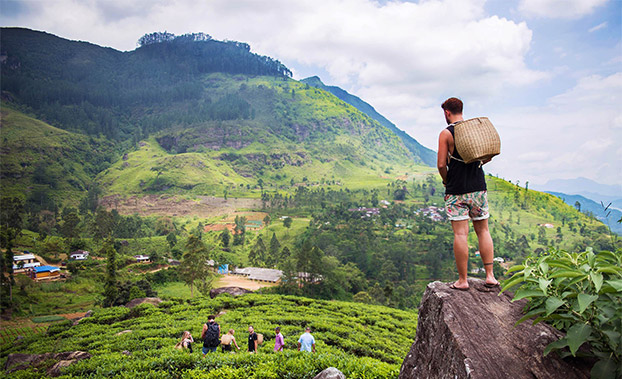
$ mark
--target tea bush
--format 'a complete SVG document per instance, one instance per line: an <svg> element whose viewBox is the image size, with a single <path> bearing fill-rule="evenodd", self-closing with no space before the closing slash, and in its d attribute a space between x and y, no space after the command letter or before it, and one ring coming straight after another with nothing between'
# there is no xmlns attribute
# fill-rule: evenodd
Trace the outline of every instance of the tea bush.
<svg viewBox="0 0 622 379"><path fill-rule="evenodd" d="M293 296L251 294L235 298L224 294L214 299L168 300L157 307L145 304L129 309L120 307L96 310L93 316L84 319L76 326L63 325L16 346L8 344L2 346L0 352L3 362L9 353L38 353L80 350L92 353L92 358L78 362L63 370L63 377L174 378L312 378L325 368L332 366L339 369L350 378L393 378L397 376L402 361L414 339L417 317L416 313L379 306L335 301L323 301ZM241 350L236 354L217 352L203 358L199 339L202 325L210 314L218 314L217 320L223 332L233 327ZM316 341L317 354L296 351L297 341L305 326L310 326ZM265 336L257 354L247 354L246 329L251 325ZM190 331L195 338L194 353L174 349L184 330ZM276 325L280 327L285 339L285 351L280 353L273 352ZM44 373L27 370L10 374L17 378L44 378Z"/></svg>
<svg viewBox="0 0 622 379"><path fill-rule="evenodd" d="M622 250L595 253L589 247L586 251L579 253L572 253L561 250L552 250L541 256L533 254L526 258L523 265L515 266L508 271L517 273L503 283L503 291L520 285L514 296L514 301L524 298L529 299L525 315L518 323L534 317L534 323L545 321L566 333L564 337L548 345L543 354L556 350L564 356L581 354L580 347L585 344L588 348L586 354L597 359L591 371L592 378L606 378L621 377L622 321Z"/></svg>

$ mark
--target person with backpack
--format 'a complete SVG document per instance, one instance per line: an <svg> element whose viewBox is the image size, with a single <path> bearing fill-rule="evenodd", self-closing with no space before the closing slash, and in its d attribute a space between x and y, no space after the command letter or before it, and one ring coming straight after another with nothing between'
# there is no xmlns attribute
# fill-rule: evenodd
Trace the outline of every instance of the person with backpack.
<svg viewBox="0 0 622 379"><path fill-rule="evenodd" d="M257 333L254 332L254 330L253 326L249 326L248 331L249 331L248 346L248 351L251 353L255 353L257 352L258 342L258 337Z"/></svg>
<svg viewBox="0 0 622 379"><path fill-rule="evenodd" d="M175 347L177 349L187 349L192 353L193 353L192 344L194 341L192 336L190 332L188 331L184 331L181 341L176 344Z"/></svg>
<svg viewBox="0 0 622 379"><path fill-rule="evenodd" d="M229 351L227 352L232 352L232 345L233 343L238 350L241 348L237 345L237 343L233 333L235 333L234 329L229 329L228 333L223 335L221 339L222 351L224 352Z"/></svg>
<svg viewBox="0 0 622 379"><path fill-rule="evenodd" d="M201 337L203 341L203 347L202 351L204 356L209 352L216 352L217 348L220 344L220 326L215 321L215 316L212 315L208 316L208 321L205 325L204 323Z"/></svg>
<svg viewBox="0 0 622 379"><path fill-rule="evenodd" d="M487 196L487 188L482 165L490 161L491 157L481 162L465 163L457 150L454 138L456 125L463 122L463 103L460 99L453 97L446 100L441 106L448 126L439 134L439 145L437 159L437 167L445 189L445 209L452 226L454 237L453 248L459 279L448 286L453 289L463 291L469 291L469 285L467 277L469 253L468 248L469 220L470 218L477 236L480 253L486 274L485 287L499 287L499 283L495 278L493 269L494 247L488 225L489 211Z"/></svg>

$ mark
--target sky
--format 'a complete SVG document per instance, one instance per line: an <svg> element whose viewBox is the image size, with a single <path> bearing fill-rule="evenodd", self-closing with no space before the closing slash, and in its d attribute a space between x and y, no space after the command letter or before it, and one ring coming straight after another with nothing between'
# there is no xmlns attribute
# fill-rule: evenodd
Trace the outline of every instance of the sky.
<svg viewBox="0 0 622 379"><path fill-rule="evenodd" d="M493 122L501 137L501 154L484 167L486 171L513 182L543 184L550 180L583 177L605 184L622 185L622 0L423 0L417 1L351 0L0 0L0 25L25 27L124 51L135 49L137 40L146 33L164 30L177 35L202 31L217 39L242 41L250 44L253 52L278 59L293 71L295 80L318 74L325 84L338 86L370 103L376 110L427 147L437 150L439 132L446 126L440 105L448 97L456 96L464 100L464 119L485 116Z"/></svg>

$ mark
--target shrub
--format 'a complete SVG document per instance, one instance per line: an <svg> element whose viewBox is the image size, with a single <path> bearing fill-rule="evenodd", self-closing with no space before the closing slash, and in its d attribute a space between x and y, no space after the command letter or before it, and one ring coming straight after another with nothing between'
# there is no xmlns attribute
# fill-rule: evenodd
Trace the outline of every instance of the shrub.
<svg viewBox="0 0 622 379"><path fill-rule="evenodd" d="M562 356L576 355L580 347L587 343L589 348L587 353L598 360L594 365L591 372L592 378L602 378L617 377L621 375L621 350L620 341L622 334L622 249L616 252L604 251L597 254L590 248L581 253L570 253L563 250L552 250L541 256L533 254L527 257L522 265L512 267L509 272L517 272L503 283L503 292L519 284L520 288L515 293L513 301L525 298L529 300L525 316L520 319L517 324L536 316L534 323L545 321L565 332L565 336L547 346L544 355L558 349Z"/></svg>

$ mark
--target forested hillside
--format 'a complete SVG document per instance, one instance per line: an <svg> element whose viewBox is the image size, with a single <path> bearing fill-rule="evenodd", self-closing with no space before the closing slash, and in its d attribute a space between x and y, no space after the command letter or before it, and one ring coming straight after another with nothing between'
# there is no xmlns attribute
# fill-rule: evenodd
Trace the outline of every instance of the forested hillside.
<svg viewBox="0 0 622 379"><path fill-rule="evenodd" d="M2 35L2 78L3 102L59 128L89 135L102 135L115 142L124 158L92 180L101 187L103 194L148 194L162 192L220 195L244 188L280 187L303 182L350 182L416 172L418 160L393 133L369 117L324 91L300 83L289 78L289 70L277 61L251 53L248 44L216 41L204 34L178 36L162 33L147 35L141 39L141 47L131 52L120 52L85 43L69 41L44 33L22 29L4 28ZM157 153L147 157L140 152L147 147ZM137 155L141 163L133 164Z"/></svg>
<svg viewBox="0 0 622 379"><path fill-rule="evenodd" d="M340 99L351 105L372 118L395 133L403 142L410 151L425 164L431 166L436 166L436 153L432 150L427 148L422 145L414 138L396 127L397 126L377 112L370 104L340 88L335 86L328 86L323 83L319 77L315 76L300 80L302 82L331 93Z"/></svg>

